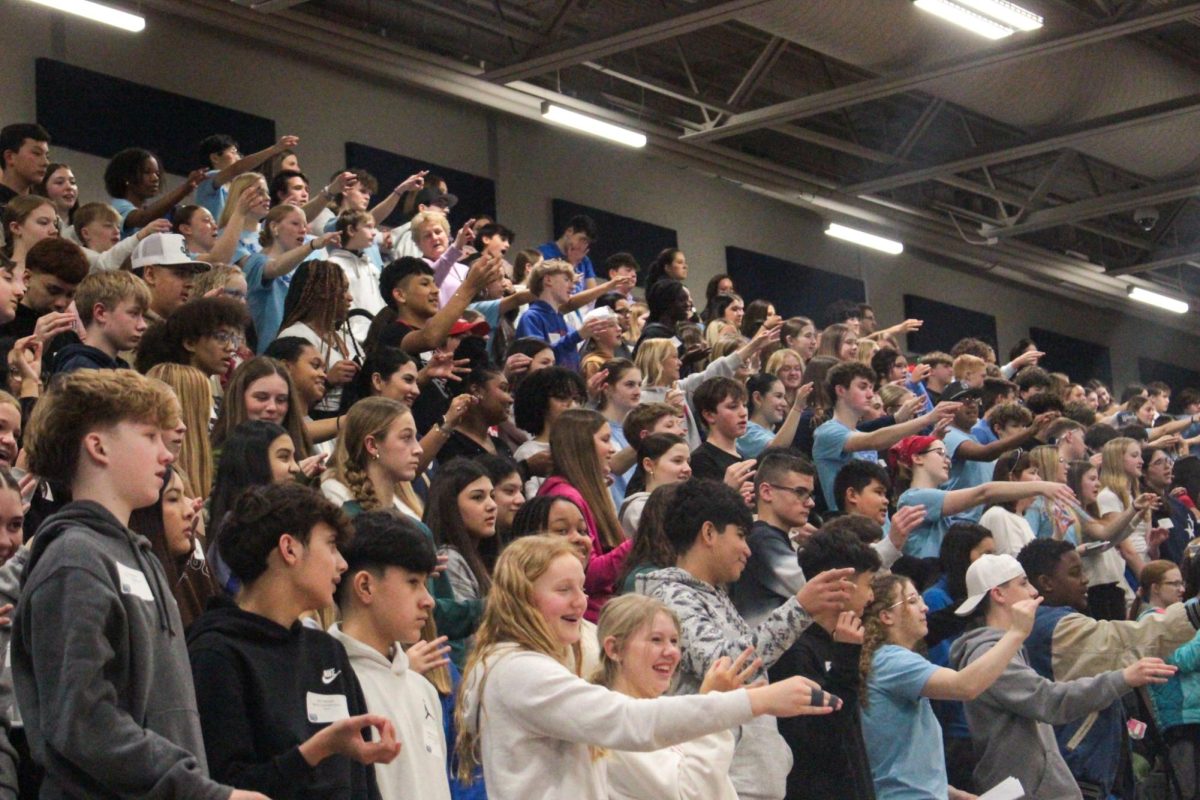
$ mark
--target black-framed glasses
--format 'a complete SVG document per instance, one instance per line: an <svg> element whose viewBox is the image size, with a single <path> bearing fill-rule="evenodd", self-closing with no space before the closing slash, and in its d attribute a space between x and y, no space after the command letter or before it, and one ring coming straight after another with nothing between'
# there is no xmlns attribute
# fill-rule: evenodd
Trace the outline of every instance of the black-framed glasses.
<svg viewBox="0 0 1200 800"><path fill-rule="evenodd" d="M812 497L812 493L811 489L804 487L791 487L770 483L766 483L768 485L777 490L788 492L794 495L798 500L803 501L807 500Z"/></svg>

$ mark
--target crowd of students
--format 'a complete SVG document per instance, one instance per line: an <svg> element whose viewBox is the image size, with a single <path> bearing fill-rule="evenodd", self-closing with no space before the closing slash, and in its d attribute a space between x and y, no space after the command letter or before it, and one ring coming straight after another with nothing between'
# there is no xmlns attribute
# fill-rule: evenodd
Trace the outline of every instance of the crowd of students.
<svg viewBox="0 0 1200 800"><path fill-rule="evenodd" d="M602 233L588 216L573 217L555 241L512 252L517 235L495 219L473 218L455 232L446 217L457 201L444 179L422 171L386 192L360 168L311 184L295 136L248 156L223 134L199 142L196 172L169 190L153 153L132 147L111 158L103 187L78 187L69 165L50 161L51 134L34 123L0 129L3 259L0 263L0 364L0 593L6 680L0 680L0 797L637 799L972 798L1015 776L1029 798L1142 797L1160 779L1177 798L1200 798L1200 545L1194 546L1200 493L1200 389L1161 385L1127 385L1118 399L1103 383L1041 369L1036 343L1022 339L1001 365L991 344L965 337L950 352L908 353L902 344L920 319L879 327L870 305L846 301L784 320L768 298L742 298L727 274L711 279L698 314L683 252L669 248L646 266L624 252L595 265L587 255ZM378 224L399 207L407 222L387 231Z"/></svg>

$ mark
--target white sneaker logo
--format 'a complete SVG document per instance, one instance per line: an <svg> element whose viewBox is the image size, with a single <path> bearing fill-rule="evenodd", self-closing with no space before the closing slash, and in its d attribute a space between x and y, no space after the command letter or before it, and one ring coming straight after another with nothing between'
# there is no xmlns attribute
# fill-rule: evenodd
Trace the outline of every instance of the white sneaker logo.
<svg viewBox="0 0 1200 800"><path fill-rule="evenodd" d="M328 685L338 678L340 674L340 670L331 668L323 671L322 678L323 684Z"/></svg>

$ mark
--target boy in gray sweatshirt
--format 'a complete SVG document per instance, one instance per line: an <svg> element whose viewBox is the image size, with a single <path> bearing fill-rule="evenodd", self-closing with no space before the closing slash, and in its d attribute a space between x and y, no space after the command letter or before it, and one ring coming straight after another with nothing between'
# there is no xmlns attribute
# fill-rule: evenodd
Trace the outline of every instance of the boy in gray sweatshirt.
<svg viewBox="0 0 1200 800"><path fill-rule="evenodd" d="M675 694L696 693L711 665L722 656L736 658L748 647L753 647L760 667L769 670L812 622L812 615L840 608L849 597L849 579L853 577L854 569L829 570L818 575L753 628L739 615L725 587L737 581L751 553L746 538L753 521L741 497L732 489L714 481L691 479L677 488L674 504L678 512L666 519L665 533L677 555L676 565L637 577L637 591L660 600L676 613L681 622L681 661ZM740 800L783 800L792 759L790 749L779 733L775 717L763 716L742 727L729 773Z"/></svg>
<svg viewBox="0 0 1200 800"><path fill-rule="evenodd" d="M1027 797L1043 800L1079 800L1083 796L1059 750L1052 727L1103 709L1132 688L1165 681L1177 669L1156 658L1144 658L1122 669L1059 683L1043 678L1030 665L1022 649L992 686L964 707L978 761L973 778L980 789L989 789L1012 775L1020 780ZM961 616L972 616L980 625L964 633L951 647L951 666L960 670L986 653L998 642L1011 623L1013 602L1039 596L1036 588L1029 582L1020 563L1010 555L984 555L969 567L966 578L969 597L955 612Z"/></svg>
<svg viewBox="0 0 1200 800"><path fill-rule="evenodd" d="M257 793L238 791L209 779L192 678L179 612L159 562L146 539L127 528L131 510L156 502L171 456L161 435L175 426L178 404L165 385L129 370L96 369L64 375L37 404L26 438L30 470L51 483L57 496L68 496L73 500L43 522L34 538L22 579L11 643L13 679L32 757L47 771L39 794L42 799L134 797L167 800L266 800Z"/></svg>

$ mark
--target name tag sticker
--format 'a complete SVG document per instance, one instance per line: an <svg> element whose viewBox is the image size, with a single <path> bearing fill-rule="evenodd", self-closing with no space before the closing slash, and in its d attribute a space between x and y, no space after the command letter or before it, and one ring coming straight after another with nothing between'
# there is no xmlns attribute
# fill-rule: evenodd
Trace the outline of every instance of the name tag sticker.
<svg viewBox="0 0 1200 800"><path fill-rule="evenodd" d="M146 601L153 601L154 597L146 576L139 570L117 563L118 576L120 585L120 589L123 594L132 595Z"/></svg>
<svg viewBox="0 0 1200 800"><path fill-rule="evenodd" d="M345 695L330 695L308 692L306 696L307 718L310 723L322 724L335 722L349 717L347 700Z"/></svg>
<svg viewBox="0 0 1200 800"><path fill-rule="evenodd" d="M563 338L561 334L555 333L548 333L549 342L553 348L556 344Z"/></svg>

